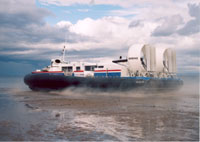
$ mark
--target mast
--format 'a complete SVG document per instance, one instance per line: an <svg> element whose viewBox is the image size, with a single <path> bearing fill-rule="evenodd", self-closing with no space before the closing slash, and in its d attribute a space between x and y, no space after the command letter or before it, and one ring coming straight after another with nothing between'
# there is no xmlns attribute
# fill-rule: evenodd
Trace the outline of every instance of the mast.
<svg viewBox="0 0 200 142"><path fill-rule="evenodd" d="M65 46L64 46L62 54L62 61L65 62Z"/></svg>
<svg viewBox="0 0 200 142"><path fill-rule="evenodd" d="M66 32L65 35L65 40L64 38L65 41L63 50L62 55L62 61L65 62L65 51L66 39Z"/></svg>

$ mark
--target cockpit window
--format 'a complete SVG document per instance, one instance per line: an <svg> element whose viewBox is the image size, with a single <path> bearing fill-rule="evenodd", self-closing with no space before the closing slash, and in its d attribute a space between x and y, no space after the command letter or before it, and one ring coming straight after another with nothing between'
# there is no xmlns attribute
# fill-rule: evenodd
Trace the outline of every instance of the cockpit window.
<svg viewBox="0 0 200 142"><path fill-rule="evenodd" d="M62 71L67 72L72 72L73 70L72 66L68 66L70 67L62 67Z"/></svg>
<svg viewBox="0 0 200 142"><path fill-rule="evenodd" d="M62 62L58 59L56 59L55 61L56 63L60 63Z"/></svg>

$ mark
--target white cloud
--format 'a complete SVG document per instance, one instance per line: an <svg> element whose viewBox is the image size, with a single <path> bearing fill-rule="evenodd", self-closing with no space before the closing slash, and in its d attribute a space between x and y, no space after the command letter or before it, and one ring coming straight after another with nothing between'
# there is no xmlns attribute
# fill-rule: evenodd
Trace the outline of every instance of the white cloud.
<svg viewBox="0 0 200 142"><path fill-rule="evenodd" d="M79 50L81 53L81 50L100 49L104 50L111 49L119 50L124 48L128 49L131 45L144 44L149 43L154 45L159 48L160 47L164 47L173 48L177 50L178 69L183 69L178 72L191 72L192 68L197 73L199 68L197 63L191 62L193 61L197 62L199 59L199 57L193 54L199 54L200 40L199 42L200 33L198 32L192 35L184 36L178 34L177 31L187 23L191 18L187 11L181 12L188 6L186 5L177 10L175 9L171 11L161 13L163 12L163 8L157 9L158 11L155 10L152 12L158 14L152 17L148 17L147 8L146 12L142 13L131 18L130 19L117 16L111 16L100 18L95 20L90 18L80 20L75 24L71 25L69 28L71 32L75 32L77 34L91 37L94 41L87 42L81 43L75 43L68 45L73 49ZM109 54L108 58L112 58L116 57L116 54L112 55ZM185 57L190 58L190 62L185 62ZM126 52L120 53L118 54L121 55L126 56ZM152 33L157 33L157 36L152 36ZM101 57L97 57L92 60L101 59ZM159 35L164 35L163 37Z"/></svg>
<svg viewBox="0 0 200 142"><path fill-rule="evenodd" d="M198 4L188 4L189 12L189 13L192 18L192 19L187 22L183 28L178 31L178 33L184 35L188 35L200 32L200 3Z"/></svg>
<svg viewBox="0 0 200 142"><path fill-rule="evenodd" d="M136 6L147 5L153 5L160 6L158 5L172 6L174 4L178 5L182 5L189 2L197 3L200 1L196 0L178 0L174 1L170 0L161 1L155 0L39 0L40 3L46 5L51 5L64 6L68 6L76 4L93 5L98 5L102 4L107 5L117 5L125 8L129 8L136 5Z"/></svg>
<svg viewBox="0 0 200 142"><path fill-rule="evenodd" d="M88 60L95 61L105 59L107 60L115 58L119 55L126 56L128 49L131 45L146 44L152 44L158 47L168 47L175 48L177 51L178 67L187 71L193 69L198 69L199 64L196 64L199 58L196 54L199 52L200 44L199 38L200 34L198 31L191 34L181 34L176 31L182 28L188 28L187 24L193 20L198 19L198 7L192 6L188 8L187 3L192 1L174 1L168 0L164 1L150 0L143 0L139 1L131 0L109 0L97 0L93 1L89 0L82 1L76 0L48 0L50 1L40 0L41 3L46 4L62 5L85 4L101 4L118 5L127 8L123 8L119 10L110 11L110 16L106 16L98 19L87 18L80 20L73 24L69 21L61 21L52 26L44 22L44 18L49 14L46 10L38 8L31 1L29 5L25 0L20 1L21 6L14 7L15 1L11 0L13 4L5 6L0 5L0 16L2 16L0 24L0 38L1 44L0 55L17 54L26 58L30 55L39 55L32 58L37 59L49 59L56 55L59 50L61 50L64 44L64 39L67 39L67 49L69 54L76 50L79 54L75 55L68 55L69 58L73 58L77 60ZM7 51L7 47L12 48L12 44L17 49L25 49L27 50L13 51ZM7 20L6 14L14 18L15 22L11 19ZM185 62L185 57L189 58L190 61ZM122 16L133 15L130 17L124 17ZM39 15L41 11L44 16ZM195 7L194 11L191 7ZM7 3L7 0L2 2ZM23 6L27 4L27 7Z"/></svg>
<svg viewBox="0 0 200 142"><path fill-rule="evenodd" d="M151 22L146 23L144 26L142 26L135 28L129 28L129 25L131 21L125 18L119 17L103 17L103 18L95 20L91 19L92 18L87 18L83 20L80 20L75 24L69 28L71 32L75 32L77 34L88 36L94 39L94 42L86 43L85 47L81 46L83 44L81 43L80 42L80 47L85 48L109 48L113 49L125 48L128 46L133 45L131 44L145 43L149 41L149 37L151 33L154 29L155 28L155 24Z"/></svg>
<svg viewBox="0 0 200 142"><path fill-rule="evenodd" d="M176 32L177 28L180 27L181 24L183 24L183 20L181 16L179 15L173 15L173 16L161 18L164 20L162 20L162 24L156 28L152 34L154 35L152 36L168 36Z"/></svg>
<svg viewBox="0 0 200 142"><path fill-rule="evenodd" d="M18 55L31 54L35 53L35 51L33 50L27 50L23 51L5 51L1 52L1 54L8 55Z"/></svg>
<svg viewBox="0 0 200 142"><path fill-rule="evenodd" d="M72 23L68 21L61 21L56 24L56 25L61 28L67 28L73 25L72 24Z"/></svg>

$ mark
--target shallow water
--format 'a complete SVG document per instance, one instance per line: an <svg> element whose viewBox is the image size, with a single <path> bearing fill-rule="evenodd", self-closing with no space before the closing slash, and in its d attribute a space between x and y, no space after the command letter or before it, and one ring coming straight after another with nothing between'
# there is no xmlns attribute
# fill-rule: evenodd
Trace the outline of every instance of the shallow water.
<svg viewBox="0 0 200 142"><path fill-rule="evenodd" d="M0 78L0 140L71 140L76 141L85 140L89 141L104 140L115 140L119 141L140 140L163 140L167 141L171 140L175 141L176 140L199 140L199 77L184 77L184 85L181 90L173 92L146 93L128 91L126 92L116 92L109 91L103 92L100 90L94 90L87 88L69 88L63 91L45 92L31 92L23 83L23 78L5 78Z"/></svg>

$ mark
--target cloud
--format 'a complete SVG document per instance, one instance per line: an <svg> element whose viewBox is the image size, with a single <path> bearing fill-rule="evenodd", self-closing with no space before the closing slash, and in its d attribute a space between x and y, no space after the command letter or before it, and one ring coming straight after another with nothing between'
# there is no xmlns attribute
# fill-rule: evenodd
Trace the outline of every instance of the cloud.
<svg viewBox="0 0 200 142"><path fill-rule="evenodd" d="M177 63L179 64L178 68L178 72L181 73L186 73L184 72L193 73L199 73L200 68L200 64L199 60L200 60L199 58L200 54L200 49L190 49L186 50L182 50L178 52L177 53Z"/></svg>
<svg viewBox="0 0 200 142"><path fill-rule="evenodd" d="M151 33L154 28L154 24L150 22L149 22L142 26L140 26L136 28L130 28L129 26L131 22L132 21L122 17L112 16L108 16L110 17L104 17L96 20L89 18L85 18L87 19L80 20L75 24L74 24L68 29L72 32L76 33L76 34L85 36L89 37L93 39L93 41L91 41L83 43L82 42L78 43L71 44L68 46L72 49L75 49L82 53L85 51L83 50L89 50L93 52L88 52L88 57L89 58L84 60L89 60L91 56L89 54L94 55L93 60L95 56L100 55L100 50L104 50L104 54L101 55L106 56L112 59L121 55L125 57L127 56L128 49L131 45L136 44L141 44L148 43L150 39L150 37L149 37ZM126 49L126 52L121 52L122 49ZM79 55L80 59L84 56ZM118 55L114 54L114 53L118 52Z"/></svg>
<svg viewBox="0 0 200 142"><path fill-rule="evenodd" d="M183 22L183 18L179 15L173 15L173 16L161 18L163 19L162 22L163 20L162 24L155 29L152 34L154 36L168 36L176 32L176 31L180 24L181 25Z"/></svg>
<svg viewBox="0 0 200 142"><path fill-rule="evenodd" d="M0 1L0 56L1 64L5 67L6 62L16 67L18 63L20 67L24 67L37 68L48 65L49 59L59 57L63 46L67 41L67 59L70 60L91 61L104 60L102 59L110 60L118 58L120 55L126 58L128 49L131 45L146 44L152 44L159 48L160 47L168 47L175 48L177 52L178 67L187 71L187 68L190 64L190 69L194 69L197 73L199 64L196 63L199 58L198 54L200 45L199 36L199 32L194 32L197 30L189 29L191 22L195 25L192 21L198 22L199 16L198 12L199 8L199 4L193 4L187 5L188 1L179 2L165 1L163 5L161 2L143 0L141 1L134 1L130 0L126 1L119 0L115 1L100 0L90 1L92 0L80 1L75 0L73 1L39 0L44 4L62 5L85 4L91 4L96 5L100 4L117 5L124 7L117 11L110 10L110 16L100 17L96 19L93 19L89 17L79 20L75 23L72 23L64 19L53 26L49 24L44 19L55 14L44 8L38 8L35 3L35 1L19 0L17 3L13 0ZM186 56L190 61L184 62ZM125 17L131 13L132 17ZM187 11L187 7L189 8L189 14Z"/></svg>
<svg viewBox="0 0 200 142"><path fill-rule="evenodd" d="M0 3L0 12L1 20L0 22L1 26L20 26L22 27L32 23L38 24L42 24L44 23L43 18L47 16L50 16L52 13L46 9L44 9L36 7L34 0L27 1L25 0L17 0L19 1L11 0L1 0Z"/></svg>
<svg viewBox="0 0 200 142"><path fill-rule="evenodd" d="M173 4L174 2L170 0L161 1L155 0L39 0L40 3L44 5L48 5L65 6L69 6L78 4L79 5L115 5L120 6L125 8L129 8L136 5L136 6L147 5L164 5ZM183 0L179 2L181 3L189 2L192 0ZM197 1L198 3L198 0L194 0L192 1ZM179 0L175 1L176 2Z"/></svg>
<svg viewBox="0 0 200 142"><path fill-rule="evenodd" d="M195 34L200 32L200 3L198 4L189 4L187 5L189 10L189 14L192 18L191 20L191 17L189 21L185 23L184 24L183 19L180 15L176 15L168 17L161 18L162 22L162 24L158 26L157 27L152 34L154 36L168 36L172 34L188 35Z"/></svg>
<svg viewBox="0 0 200 142"><path fill-rule="evenodd" d="M190 21L187 22L183 28L178 31L179 34L184 35L189 35L194 34L200 32L200 3L198 4L188 4L189 12L190 16L193 17Z"/></svg>
<svg viewBox="0 0 200 142"><path fill-rule="evenodd" d="M69 1L63 0L39 0L39 2L45 5L53 5L64 6L68 6L76 4L85 4L89 5L102 4L113 4L113 1L112 0L109 2L104 0L98 1L100 0L86 0L82 1L78 0L67 0Z"/></svg>
<svg viewBox="0 0 200 142"><path fill-rule="evenodd" d="M31 66L31 68L40 66L41 61L48 60L56 56L57 52L61 50L65 42L72 43L77 43L81 42L90 41L91 39L85 36L80 35L73 33L69 31L70 22L61 22L56 25L50 25L46 23L45 18L54 15L46 9L36 7L35 0L17 0L19 1L11 0L2 0L0 3L0 47L0 60L1 58L0 66L5 67L2 72L9 68L9 66L5 63L9 63L11 70L13 70L12 66L16 67L19 63L19 67L25 66L26 67ZM20 73L21 72L16 68L16 72Z"/></svg>
<svg viewBox="0 0 200 142"><path fill-rule="evenodd" d="M82 42L92 40L84 36L78 35L69 31L70 22L61 22L53 26L46 23L44 19L46 17L52 15L47 9L41 8L36 7L34 0L30 1L22 0L18 0L17 2L13 0L8 0L4 1L0 1L0 5L2 9L0 11L0 34L1 32L0 39L0 54L6 54L7 51L3 52L6 48L16 49L11 52L16 53L21 53L21 55L26 53L31 55L30 48L34 48L34 50L40 50L45 48L47 49L51 48L46 45L52 44L55 49L57 45L64 44L65 41L69 43L75 43ZM22 49L25 50L22 52L14 51ZM48 47L44 47L44 45L47 46Z"/></svg>
<svg viewBox="0 0 200 142"><path fill-rule="evenodd" d="M142 24L141 20L136 20L132 21L129 25L129 28L137 27L138 26L143 26L143 22Z"/></svg>

